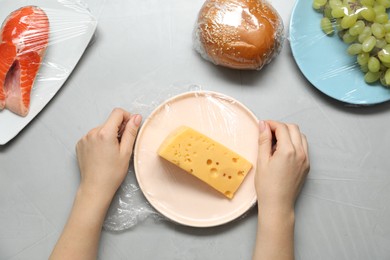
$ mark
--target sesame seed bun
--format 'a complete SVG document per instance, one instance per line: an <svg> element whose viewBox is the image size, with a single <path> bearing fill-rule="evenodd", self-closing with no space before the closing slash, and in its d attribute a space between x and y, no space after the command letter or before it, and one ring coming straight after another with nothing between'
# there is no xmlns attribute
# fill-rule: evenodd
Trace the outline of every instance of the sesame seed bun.
<svg viewBox="0 0 390 260"><path fill-rule="evenodd" d="M283 23L279 15L271 5L263 0L206 0L199 13L198 18L194 32L194 47L203 57L215 64L235 69L252 70L260 70L263 66L271 61L280 51L283 40Z"/></svg>

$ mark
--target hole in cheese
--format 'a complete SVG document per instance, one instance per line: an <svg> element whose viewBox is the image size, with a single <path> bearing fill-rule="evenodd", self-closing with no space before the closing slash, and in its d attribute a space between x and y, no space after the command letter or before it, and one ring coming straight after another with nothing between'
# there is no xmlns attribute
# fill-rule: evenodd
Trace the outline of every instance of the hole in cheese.
<svg viewBox="0 0 390 260"><path fill-rule="evenodd" d="M244 177L245 176L243 171L238 171L237 175L241 177Z"/></svg>
<svg viewBox="0 0 390 260"><path fill-rule="evenodd" d="M212 164L212 160L208 159L207 161L207 165L211 165Z"/></svg>
<svg viewBox="0 0 390 260"><path fill-rule="evenodd" d="M237 162L238 160L238 158L232 158L233 163L234 162Z"/></svg>
<svg viewBox="0 0 390 260"><path fill-rule="evenodd" d="M212 168L211 167L210 172L211 177L216 178L218 177L218 169L214 168Z"/></svg>
<svg viewBox="0 0 390 260"><path fill-rule="evenodd" d="M233 197L233 195L231 191L225 191L225 193L224 193L226 197L231 198Z"/></svg>

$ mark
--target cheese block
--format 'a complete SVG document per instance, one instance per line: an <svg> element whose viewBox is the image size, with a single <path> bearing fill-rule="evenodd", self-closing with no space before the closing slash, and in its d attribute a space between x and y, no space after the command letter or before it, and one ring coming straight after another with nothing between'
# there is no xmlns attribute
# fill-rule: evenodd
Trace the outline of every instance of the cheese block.
<svg viewBox="0 0 390 260"><path fill-rule="evenodd" d="M252 167L251 163L240 155L214 140L191 128L183 126L175 130L163 141L158 150L158 155L181 168L196 177L203 181L230 199L232 199L235 193Z"/></svg>

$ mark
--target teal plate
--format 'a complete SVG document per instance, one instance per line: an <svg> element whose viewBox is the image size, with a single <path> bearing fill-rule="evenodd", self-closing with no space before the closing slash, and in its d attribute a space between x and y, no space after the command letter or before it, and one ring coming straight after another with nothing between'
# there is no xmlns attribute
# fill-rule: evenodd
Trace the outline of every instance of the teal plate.
<svg viewBox="0 0 390 260"><path fill-rule="evenodd" d="M320 27L320 21L323 15L313 10L312 5L312 0L297 0L291 17L290 26L290 41L293 55L296 62L305 77L319 90L330 97L343 102L356 105L372 105L385 102L390 100L390 89L383 87L380 83L370 84L365 83L364 78L364 73L360 71L359 65L356 62L355 57L349 56L346 51L348 46L335 34L332 36L326 36L322 31Z"/></svg>

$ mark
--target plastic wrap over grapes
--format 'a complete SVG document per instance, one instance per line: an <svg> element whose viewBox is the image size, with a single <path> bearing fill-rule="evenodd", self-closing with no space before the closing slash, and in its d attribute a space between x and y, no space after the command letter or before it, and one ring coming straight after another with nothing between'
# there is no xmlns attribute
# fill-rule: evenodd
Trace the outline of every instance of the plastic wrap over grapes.
<svg viewBox="0 0 390 260"><path fill-rule="evenodd" d="M390 20L387 11L390 6L390 0L313 0L312 6L315 11L323 13L323 17L319 23L324 33L329 36L337 34L348 46L347 54L355 56L358 64L367 83L372 83L380 81L383 86L390 88Z"/></svg>

